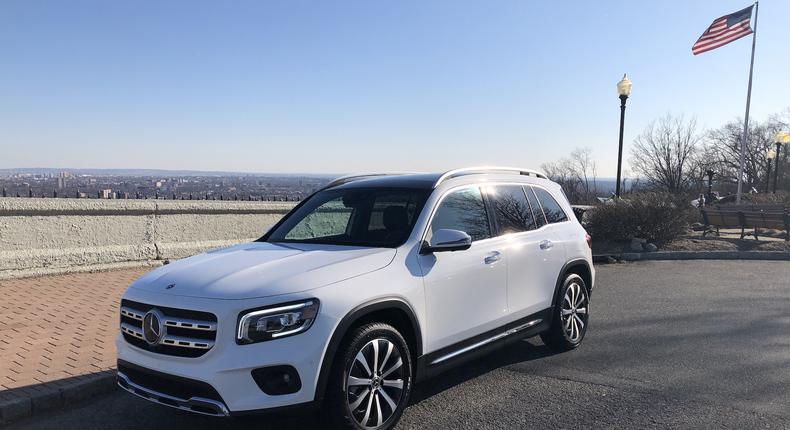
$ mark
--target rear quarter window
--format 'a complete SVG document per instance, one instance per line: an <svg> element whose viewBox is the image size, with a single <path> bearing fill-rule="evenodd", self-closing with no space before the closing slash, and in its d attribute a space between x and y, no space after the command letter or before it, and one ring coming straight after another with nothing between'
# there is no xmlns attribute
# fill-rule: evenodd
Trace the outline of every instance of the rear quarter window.
<svg viewBox="0 0 790 430"><path fill-rule="evenodd" d="M532 187L543 209L546 219L550 223L555 223L567 221L568 217L560 205L548 191L538 187Z"/></svg>

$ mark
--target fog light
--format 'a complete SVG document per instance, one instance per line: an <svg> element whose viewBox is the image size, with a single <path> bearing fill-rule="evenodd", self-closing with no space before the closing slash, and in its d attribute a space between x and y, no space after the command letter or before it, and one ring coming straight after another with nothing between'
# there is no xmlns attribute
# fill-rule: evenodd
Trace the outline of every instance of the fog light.
<svg viewBox="0 0 790 430"><path fill-rule="evenodd" d="M263 392L269 395L282 395L295 393L301 389L301 381L298 373L294 367L287 365L281 365L256 369L251 372L253 378L256 383Z"/></svg>

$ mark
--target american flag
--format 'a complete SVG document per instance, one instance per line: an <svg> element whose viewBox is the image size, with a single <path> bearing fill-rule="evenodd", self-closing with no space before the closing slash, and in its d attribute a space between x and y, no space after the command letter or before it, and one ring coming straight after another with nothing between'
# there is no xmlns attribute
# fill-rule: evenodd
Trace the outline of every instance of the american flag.
<svg viewBox="0 0 790 430"><path fill-rule="evenodd" d="M750 6L742 10L719 18L713 21L709 28L702 34L692 48L692 53L695 55L720 47L733 41L753 33L750 24L753 6Z"/></svg>

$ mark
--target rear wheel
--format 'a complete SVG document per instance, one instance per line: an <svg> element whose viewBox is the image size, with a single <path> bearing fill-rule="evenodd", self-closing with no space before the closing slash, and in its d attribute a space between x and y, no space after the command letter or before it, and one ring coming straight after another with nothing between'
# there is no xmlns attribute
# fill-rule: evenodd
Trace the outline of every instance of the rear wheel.
<svg viewBox="0 0 790 430"><path fill-rule="evenodd" d="M555 314L552 319L552 324L548 331L541 334L541 338L546 345L555 350L568 350L578 347L585 335L588 327L589 315L589 294L584 280L578 274L571 274L566 277L560 290L558 299L553 311Z"/></svg>
<svg viewBox="0 0 790 430"><path fill-rule="evenodd" d="M412 383L413 367L407 343L399 332L391 325L380 323L372 323L360 327L353 331L341 347L335 363L330 383L325 413L339 428L360 430L365 429L391 429L399 420L409 398Z"/></svg>

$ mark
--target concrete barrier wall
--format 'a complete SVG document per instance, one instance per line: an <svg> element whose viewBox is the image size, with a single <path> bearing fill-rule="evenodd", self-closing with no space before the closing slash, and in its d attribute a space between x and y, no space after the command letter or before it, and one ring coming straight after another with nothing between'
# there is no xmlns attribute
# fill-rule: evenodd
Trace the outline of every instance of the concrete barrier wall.
<svg viewBox="0 0 790 430"><path fill-rule="evenodd" d="M0 198L0 279L5 278L149 264L180 258L215 248L228 246L257 238L293 207L294 203L284 202L130 200L50 199L40 198Z"/></svg>

